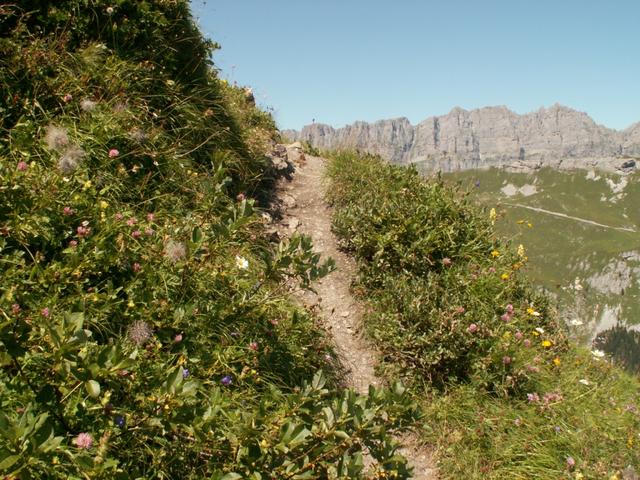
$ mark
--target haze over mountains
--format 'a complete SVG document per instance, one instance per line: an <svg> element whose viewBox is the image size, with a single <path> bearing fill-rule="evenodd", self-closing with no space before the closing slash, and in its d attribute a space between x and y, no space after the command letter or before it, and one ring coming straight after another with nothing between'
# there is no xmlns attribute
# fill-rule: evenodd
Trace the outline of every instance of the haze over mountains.
<svg viewBox="0 0 640 480"><path fill-rule="evenodd" d="M465 170L477 168L504 167L527 169L549 166L556 168L598 168L606 170L630 170L635 168L634 156L640 156L640 122L620 132L597 124L586 113L556 104L521 116L503 106L486 107L469 111L456 107L446 115L430 117L414 126L405 118L382 120L374 123L358 122L338 129L322 124L307 125L300 131L288 130L283 132L289 139L305 141L320 149L338 149L353 148L377 154L391 162L399 164L425 162L422 169L448 171Z"/></svg>

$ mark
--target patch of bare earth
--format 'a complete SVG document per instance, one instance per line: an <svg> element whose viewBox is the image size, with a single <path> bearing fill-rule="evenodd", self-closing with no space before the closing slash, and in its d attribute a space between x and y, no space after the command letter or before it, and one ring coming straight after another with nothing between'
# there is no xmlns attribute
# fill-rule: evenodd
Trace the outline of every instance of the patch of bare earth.
<svg viewBox="0 0 640 480"><path fill-rule="evenodd" d="M331 210L324 200L324 185L323 178L326 159L310 156L301 156L296 152L295 170L290 181L283 181L279 188L279 198L282 209L278 227L279 233L286 236L296 231L312 236L315 250L325 258L334 258L336 270L313 286L317 293L307 292L300 295L306 306L317 310L325 328L332 335L341 366L345 371L348 385L361 393L367 393L369 385L380 385L384 382L375 373L375 366L378 360L378 353L362 336L362 307L351 293L350 286L356 273L356 265L354 261L338 249L337 241L331 230ZM436 479L437 475L429 450L421 445L415 436L408 435L398 439L403 443L402 453L414 469L414 480Z"/></svg>

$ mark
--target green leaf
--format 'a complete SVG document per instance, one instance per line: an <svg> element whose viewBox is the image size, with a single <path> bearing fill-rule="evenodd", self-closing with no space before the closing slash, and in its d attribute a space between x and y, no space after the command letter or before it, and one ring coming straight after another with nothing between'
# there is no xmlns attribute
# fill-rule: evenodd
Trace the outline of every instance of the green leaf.
<svg viewBox="0 0 640 480"><path fill-rule="evenodd" d="M199 243L202 241L203 237L202 231L199 227L195 227L192 232L191 238L193 243Z"/></svg>
<svg viewBox="0 0 640 480"><path fill-rule="evenodd" d="M0 461L0 471L9 469L12 466L22 458L18 455L9 455Z"/></svg>

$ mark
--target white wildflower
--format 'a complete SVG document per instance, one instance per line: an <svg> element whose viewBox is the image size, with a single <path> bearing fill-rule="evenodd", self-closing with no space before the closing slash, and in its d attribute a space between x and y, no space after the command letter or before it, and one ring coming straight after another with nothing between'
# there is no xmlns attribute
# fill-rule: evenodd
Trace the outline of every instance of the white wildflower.
<svg viewBox="0 0 640 480"><path fill-rule="evenodd" d="M540 327L536 327L535 330L537 332L541 334L543 334L544 333L544 329Z"/></svg>
<svg viewBox="0 0 640 480"><path fill-rule="evenodd" d="M80 102L80 106L83 111L88 112L94 110L97 104L96 102L89 99L84 99Z"/></svg>
<svg viewBox="0 0 640 480"><path fill-rule="evenodd" d="M591 385L591 381L590 383L587 379L580 379L579 382L580 383L587 386Z"/></svg>
<svg viewBox="0 0 640 480"><path fill-rule="evenodd" d="M573 326L582 326L584 323L580 320L576 319L572 319L569 323Z"/></svg>
<svg viewBox="0 0 640 480"><path fill-rule="evenodd" d="M604 351L596 349L595 349L591 351L592 355L596 358L602 358L606 355Z"/></svg>
<svg viewBox="0 0 640 480"><path fill-rule="evenodd" d="M80 164L85 156L85 152L79 146L73 145L67 149L60 158L58 162L58 166L61 171L66 174L70 173L77 169Z"/></svg>
<svg viewBox="0 0 640 480"><path fill-rule="evenodd" d="M241 256L236 256L236 266L240 269L244 270L248 269L249 265L249 263L247 259Z"/></svg>
<svg viewBox="0 0 640 480"><path fill-rule="evenodd" d="M186 254L186 248L184 244L171 239L166 242L164 252L164 256L169 260L174 263L175 263L185 258Z"/></svg>
<svg viewBox="0 0 640 480"><path fill-rule="evenodd" d="M69 140L67 132L64 128L58 127L53 125L49 125L46 129L45 137L44 138L48 149L55 150L62 150L69 144Z"/></svg>

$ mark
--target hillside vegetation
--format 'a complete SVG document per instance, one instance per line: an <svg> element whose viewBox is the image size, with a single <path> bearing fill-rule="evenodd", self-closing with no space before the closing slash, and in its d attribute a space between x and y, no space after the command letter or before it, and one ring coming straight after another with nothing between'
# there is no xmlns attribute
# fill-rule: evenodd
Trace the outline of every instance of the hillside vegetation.
<svg viewBox="0 0 640 480"><path fill-rule="evenodd" d="M369 335L384 353L383 372L388 379L402 379L424 406L428 428L423 432L426 440L435 443L442 475L447 478L503 478L516 479L621 478L639 465L640 387L638 379L611 365L600 351L591 352L571 344L547 298L532 288L524 272L528 259L525 248L502 240L493 233L498 212L477 209L466 195L440 179L424 180L415 169L390 166L374 156L337 152L329 163L329 200L335 208L334 231L360 263L360 276L355 288L370 307L365 322Z"/></svg>
<svg viewBox="0 0 640 480"><path fill-rule="evenodd" d="M271 117L254 106L251 96L219 79L210 58L216 44L204 40L192 21L187 0L55 0L28 0L0 5L0 460L0 473L8 479L55 478L209 478L214 479L361 478L365 446L378 462L371 476L406 478L409 472L390 435L420 415L399 383L389 390L372 388L366 397L339 388L339 378L319 372L334 355L312 316L287 300L285 281L303 286L331 270L331 263L320 264L308 239L298 236L273 245L267 241L256 199L266 198L276 176L264 154L278 135Z"/></svg>

